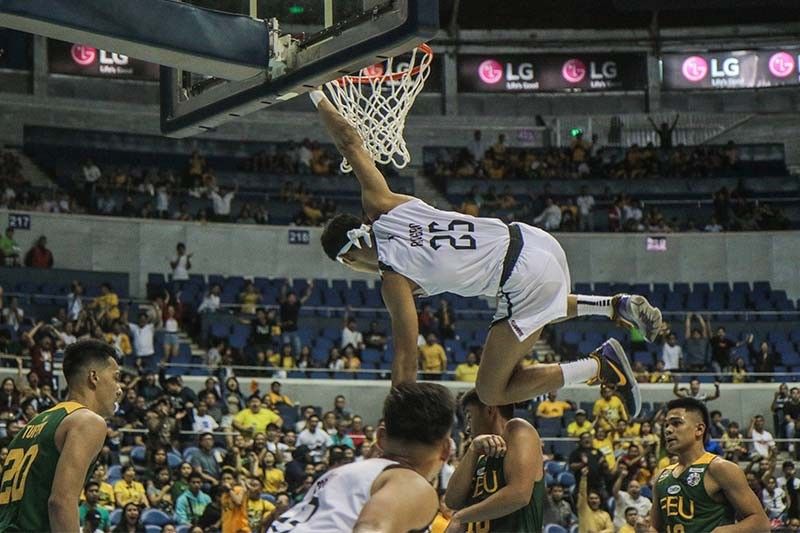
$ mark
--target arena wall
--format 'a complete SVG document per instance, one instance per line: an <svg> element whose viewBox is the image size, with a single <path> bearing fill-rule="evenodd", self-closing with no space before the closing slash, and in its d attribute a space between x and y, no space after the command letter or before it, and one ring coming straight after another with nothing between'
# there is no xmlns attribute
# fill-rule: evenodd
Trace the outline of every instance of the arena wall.
<svg viewBox="0 0 800 533"><path fill-rule="evenodd" d="M129 273L131 295L144 295L148 273L166 273L177 242L184 242L193 253L193 273L272 277L309 278L370 279L366 276L352 272L327 258L318 244L322 228L190 223L145 219L131 219L76 215L67 216L44 213L31 213L31 230L17 232L15 236L23 250L27 250L39 235L46 235L58 268ZM625 282L636 283L661 282L770 281L775 288L786 290L790 298L800 298L800 232L711 233L666 234L666 251L647 251L647 234L555 234L567 253L573 282ZM289 232L300 229L308 232L309 244L289 244ZM0 225L7 225L8 211L0 210Z"/></svg>

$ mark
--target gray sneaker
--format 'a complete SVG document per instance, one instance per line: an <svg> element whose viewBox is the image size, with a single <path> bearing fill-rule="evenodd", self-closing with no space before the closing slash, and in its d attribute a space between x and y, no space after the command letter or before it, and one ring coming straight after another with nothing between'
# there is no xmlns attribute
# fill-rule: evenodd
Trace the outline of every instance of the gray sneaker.
<svg viewBox="0 0 800 533"><path fill-rule="evenodd" d="M638 295L619 294L613 297L612 303L614 310L614 316L612 319L639 330L649 342L654 342L662 328L662 314L659 309L651 305L645 297Z"/></svg>

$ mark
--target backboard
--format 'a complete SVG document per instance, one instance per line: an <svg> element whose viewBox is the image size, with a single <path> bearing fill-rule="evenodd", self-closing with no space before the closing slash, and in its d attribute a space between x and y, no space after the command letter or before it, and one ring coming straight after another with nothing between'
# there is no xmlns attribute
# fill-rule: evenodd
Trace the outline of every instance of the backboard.
<svg viewBox="0 0 800 533"><path fill-rule="evenodd" d="M189 5L251 17L262 21L268 36L268 63L261 72L246 79L232 80L165 66L161 66L161 133L174 137L183 137L208 131L223 123L303 94L327 82L381 61L404 53L434 37L439 28L439 8L437 0L185 0Z"/></svg>

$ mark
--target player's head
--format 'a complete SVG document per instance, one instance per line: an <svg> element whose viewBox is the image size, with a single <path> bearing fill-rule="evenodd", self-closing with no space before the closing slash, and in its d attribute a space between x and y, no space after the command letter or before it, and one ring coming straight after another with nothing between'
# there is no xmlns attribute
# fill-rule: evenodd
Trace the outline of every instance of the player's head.
<svg viewBox="0 0 800 533"><path fill-rule="evenodd" d="M364 225L358 217L348 214L339 214L330 220L326 226L321 237L321 242L326 255L332 259L340 262L353 270L369 273L378 273L378 259L370 226Z"/></svg>
<svg viewBox="0 0 800 533"><path fill-rule="evenodd" d="M504 423L513 417L513 405L493 406L488 406L480 400L476 389L471 389L464 394L461 401L470 435L474 438L475 437L483 434L494 433L493 428L497 421Z"/></svg>
<svg viewBox="0 0 800 533"><path fill-rule="evenodd" d="M63 371L71 394L88 403L88 407L105 417L113 415L116 409L115 403L123 396L120 384L120 371L116 358L116 351L114 347L105 342L92 339L77 341L66 348L63 363Z"/></svg>
<svg viewBox="0 0 800 533"><path fill-rule="evenodd" d="M420 473L430 480L436 476L450 455L450 434L455 414L455 402L449 390L441 385L429 383L402 383L391 389L384 402L383 413L384 424L379 428L377 437L379 446L388 456L395 455L405 456Z"/></svg>
<svg viewBox="0 0 800 533"><path fill-rule="evenodd" d="M666 448L670 454L676 454L689 449L699 443L701 447L705 444L710 423L708 411L704 403L692 398L681 398L670 401L667 405L667 412L664 433L666 444Z"/></svg>

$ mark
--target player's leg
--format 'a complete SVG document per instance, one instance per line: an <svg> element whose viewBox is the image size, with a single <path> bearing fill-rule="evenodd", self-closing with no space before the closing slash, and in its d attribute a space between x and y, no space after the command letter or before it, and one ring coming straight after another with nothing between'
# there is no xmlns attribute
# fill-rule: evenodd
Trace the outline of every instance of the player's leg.
<svg viewBox="0 0 800 533"><path fill-rule="evenodd" d="M584 316L604 316L627 327L636 327L652 343L662 329L662 315L659 309L651 305L645 297L640 295L619 294L614 296L602 296L569 294L568 298L567 315L563 320Z"/></svg>
<svg viewBox="0 0 800 533"><path fill-rule="evenodd" d="M502 405L524 401L571 384L586 383L592 385L601 383L615 386L630 413L634 416L638 414L641 404L639 389L626 355L619 342L614 339L608 340L585 358L572 362L557 364L540 364L524 368L518 363L532 350L541 333L541 328L520 341L509 320L497 323L491 328L485 344L476 382L476 389L482 401L489 405Z"/></svg>

